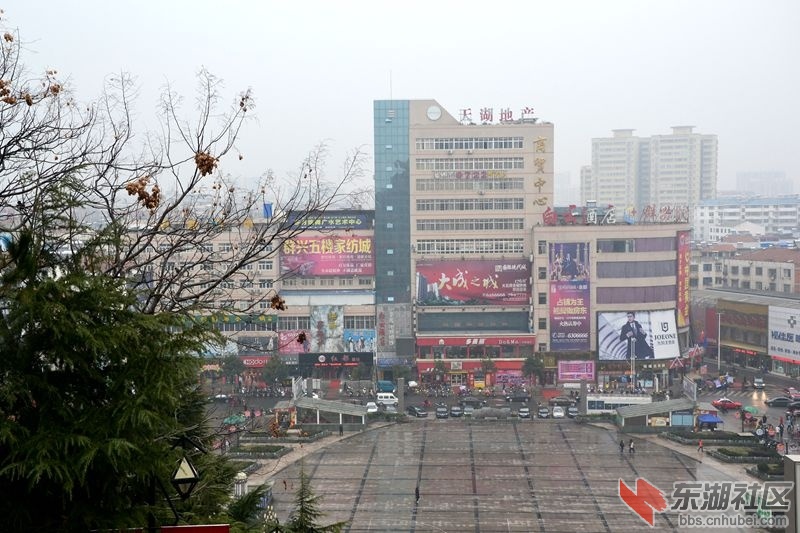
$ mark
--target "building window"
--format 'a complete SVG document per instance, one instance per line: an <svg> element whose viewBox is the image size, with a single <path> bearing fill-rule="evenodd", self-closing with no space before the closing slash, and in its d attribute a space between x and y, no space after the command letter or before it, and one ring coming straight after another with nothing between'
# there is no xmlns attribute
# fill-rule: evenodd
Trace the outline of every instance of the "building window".
<svg viewBox="0 0 800 533"><path fill-rule="evenodd" d="M539 292L541 293L538 293L538 303L543 305L547 303L547 293L543 292Z"/></svg>
<svg viewBox="0 0 800 533"><path fill-rule="evenodd" d="M546 352L547 350L547 344L545 343L540 343L538 346L538 351L541 352Z"/></svg>
<svg viewBox="0 0 800 533"><path fill-rule="evenodd" d="M547 253L547 242L543 240L539 240L537 244L537 253L541 255Z"/></svg>
<svg viewBox="0 0 800 533"><path fill-rule="evenodd" d="M636 251L635 240L633 239L597 239L597 252L606 253L627 253Z"/></svg>
<svg viewBox="0 0 800 533"><path fill-rule="evenodd" d="M541 330L546 330L547 328L547 318L539 318L538 321L538 329Z"/></svg>
<svg viewBox="0 0 800 533"><path fill-rule="evenodd" d="M763 268L761 267L756 267L755 270L755 274L756 276L760 276L763 275Z"/></svg>
<svg viewBox="0 0 800 533"><path fill-rule="evenodd" d="M386 224L386 228L389 229L393 229L393 223L391 222L387 222Z"/></svg>
<svg viewBox="0 0 800 533"><path fill-rule="evenodd" d="M547 278L547 267L539 267L538 270L538 279L541 280L546 280Z"/></svg>
<svg viewBox="0 0 800 533"><path fill-rule="evenodd" d="M393 249L387 249L386 251L387 255L393 255Z"/></svg>
<svg viewBox="0 0 800 533"><path fill-rule="evenodd" d="M386 274L388 276L394 276L394 271L392 270L388 270Z"/></svg>
<svg viewBox="0 0 800 533"><path fill-rule="evenodd" d="M703 264L703 272L711 272L712 270L713 265L709 263L705 263L707 264ZM638 357L638 352L637 355Z"/></svg>
<svg viewBox="0 0 800 533"><path fill-rule="evenodd" d="M272 270L273 268L273 261L269 260L258 261L258 270Z"/></svg>
<svg viewBox="0 0 800 533"><path fill-rule="evenodd" d="M386 207L386 211L393 211L393 206L389 205L387 206Z"/></svg>
<svg viewBox="0 0 800 533"><path fill-rule="evenodd" d="M375 320L374 316L344 316L344 323L343 327L346 329L374 329L375 325Z"/></svg>

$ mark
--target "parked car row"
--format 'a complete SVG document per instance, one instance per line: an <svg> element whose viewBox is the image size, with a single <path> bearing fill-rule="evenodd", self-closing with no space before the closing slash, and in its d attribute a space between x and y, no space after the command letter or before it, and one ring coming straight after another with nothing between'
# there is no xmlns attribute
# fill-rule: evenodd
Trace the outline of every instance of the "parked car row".
<svg viewBox="0 0 800 533"><path fill-rule="evenodd" d="M456 405L449 407L440 403L434 409L434 414L437 419L441 419L467 417L473 417L475 414L475 409L470 405L463 407ZM574 418L579 414L578 408L573 405L566 408L559 406L554 406L552 409L543 405L538 408L536 413L538 418L551 418L558 419L567 417ZM418 418L424 418L428 417L428 413L423 407L412 405L405 410L409 415ZM530 407L522 406L515 413L505 408L511 416L515 415L522 419L530 419L532 415Z"/></svg>

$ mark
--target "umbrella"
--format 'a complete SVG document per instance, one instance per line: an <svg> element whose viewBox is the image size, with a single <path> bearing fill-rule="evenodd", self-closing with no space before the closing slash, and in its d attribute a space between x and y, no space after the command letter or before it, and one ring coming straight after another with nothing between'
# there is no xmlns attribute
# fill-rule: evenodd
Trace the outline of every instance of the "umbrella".
<svg viewBox="0 0 800 533"><path fill-rule="evenodd" d="M743 410L752 414L759 414L759 410L754 406L745 406L743 409Z"/></svg>

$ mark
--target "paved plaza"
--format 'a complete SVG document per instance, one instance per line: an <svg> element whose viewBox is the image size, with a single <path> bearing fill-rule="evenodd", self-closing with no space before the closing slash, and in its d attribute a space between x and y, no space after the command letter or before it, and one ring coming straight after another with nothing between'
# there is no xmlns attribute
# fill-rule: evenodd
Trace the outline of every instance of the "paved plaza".
<svg viewBox="0 0 800 533"><path fill-rule="evenodd" d="M294 493L301 466L310 477L314 494L321 495L320 508L326 515L320 522L349 521L346 531L463 532L585 532L682 531L675 513L656 514L655 527L651 529L618 498L618 479L622 478L631 488L641 476L671 496L673 481L747 481L740 467L728 468L708 459L700 463L693 448L679 450L659 445L657 437L635 438L635 454L619 452L620 435L616 430L564 420L480 421L427 419L395 424L354 434L311 450L299 461L274 465L260 475L274 481L274 509L282 523L294 507ZM419 485L421 499L415 504L415 489ZM283 480L287 480L288 490L284 491ZM714 531L738 531L730 528Z"/></svg>

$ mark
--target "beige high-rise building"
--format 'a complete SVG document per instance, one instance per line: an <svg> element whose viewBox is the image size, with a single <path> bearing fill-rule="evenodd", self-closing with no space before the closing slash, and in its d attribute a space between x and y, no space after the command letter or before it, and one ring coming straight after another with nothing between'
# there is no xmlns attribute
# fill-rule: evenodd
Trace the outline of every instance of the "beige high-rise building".
<svg viewBox="0 0 800 533"><path fill-rule="evenodd" d="M462 357L465 377L469 366L479 366L481 357L522 358L534 352L535 336L531 334L530 270L530 227L542 222L545 211L553 206L553 124L536 120L528 113L503 109L459 110L457 118L434 100L375 101L376 259L376 286L378 310L378 358L410 355L397 352L414 349L421 374L433 366L434 359ZM381 316L410 316L414 331L395 332L395 338L381 335ZM405 345L404 338L415 339Z"/></svg>
<svg viewBox="0 0 800 533"><path fill-rule="evenodd" d="M583 177L581 196L587 201L595 200L599 206L612 205L620 209L636 208L637 213L642 213L648 206L660 212L661 208L684 209L690 212L702 200L714 198L716 194L718 145L716 135L693 133L693 126L674 126L671 134L642 137L635 136L632 129L613 130L613 137L592 139L592 156L591 177Z"/></svg>

